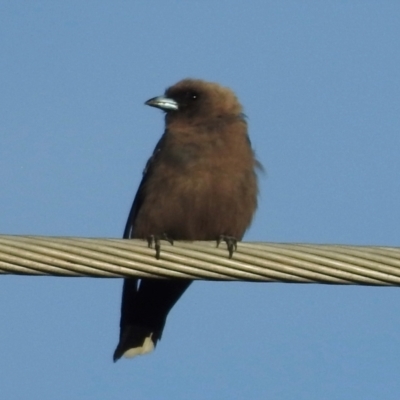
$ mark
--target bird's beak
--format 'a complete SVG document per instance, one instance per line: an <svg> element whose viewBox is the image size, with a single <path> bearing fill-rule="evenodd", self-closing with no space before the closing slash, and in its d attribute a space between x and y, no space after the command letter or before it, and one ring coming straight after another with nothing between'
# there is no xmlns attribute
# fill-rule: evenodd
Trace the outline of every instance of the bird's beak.
<svg viewBox="0 0 400 400"><path fill-rule="evenodd" d="M178 104L176 101L170 98L163 96L159 96L150 99L144 103L147 105L161 109L167 112L170 111L176 111L179 109Z"/></svg>

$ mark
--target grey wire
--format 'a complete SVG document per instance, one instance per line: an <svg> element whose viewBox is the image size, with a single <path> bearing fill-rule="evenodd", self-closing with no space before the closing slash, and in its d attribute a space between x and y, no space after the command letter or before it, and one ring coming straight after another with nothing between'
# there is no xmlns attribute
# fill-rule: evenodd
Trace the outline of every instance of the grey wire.
<svg viewBox="0 0 400 400"><path fill-rule="evenodd" d="M160 261L155 259L155 250L149 249L145 240L102 239L61 237L15 236L0 235L0 274L52 275L57 276L122 277L182 278L216 280L229 280L279 282L376 285L400 285L400 248L394 247L267 243L252 243L240 242L233 258L229 259L225 244L216 249L216 242L175 242L173 246L166 242L162 241Z"/></svg>

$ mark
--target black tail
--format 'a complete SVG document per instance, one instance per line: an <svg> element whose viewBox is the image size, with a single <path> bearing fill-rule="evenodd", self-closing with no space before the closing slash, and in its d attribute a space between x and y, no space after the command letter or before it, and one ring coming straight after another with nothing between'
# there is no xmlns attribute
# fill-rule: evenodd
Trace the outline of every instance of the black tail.
<svg viewBox="0 0 400 400"><path fill-rule="evenodd" d="M113 355L114 362L121 358L124 354L129 357L150 352L161 338L168 313L191 283L193 281L183 279L179 280L147 279L137 280L139 279L125 279L123 289L121 309L120 332L120 336L119 343Z"/></svg>

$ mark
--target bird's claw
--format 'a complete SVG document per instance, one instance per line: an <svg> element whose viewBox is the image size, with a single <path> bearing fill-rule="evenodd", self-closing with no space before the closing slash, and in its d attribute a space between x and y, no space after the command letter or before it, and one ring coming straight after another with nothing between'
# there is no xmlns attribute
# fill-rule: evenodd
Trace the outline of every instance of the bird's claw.
<svg viewBox="0 0 400 400"><path fill-rule="evenodd" d="M233 252L237 250L237 240L235 237L231 236L224 235L220 235L218 239L217 240L217 248L223 240L227 245L227 247L229 254L229 258L231 259L233 255Z"/></svg>
<svg viewBox="0 0 400 400"><path fill-rule="evenodd" d="M174 243L173 239L168 237L166 233L164 233L160 235L149 235L147 238L148 247L153 249L153 243L156 253L156 259L160 259L161 244L160 242L161 240L165 240L171 244L172 246Z"/></svg>

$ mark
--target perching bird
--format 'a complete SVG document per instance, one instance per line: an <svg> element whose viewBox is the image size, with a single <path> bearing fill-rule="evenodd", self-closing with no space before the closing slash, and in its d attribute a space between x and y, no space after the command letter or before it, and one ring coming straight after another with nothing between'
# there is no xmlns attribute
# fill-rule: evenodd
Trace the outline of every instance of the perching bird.
<svg viewBox="0 0 400 400"><path fill-rule="evenodd" d="M232 91L215 83L191 79L184 79L166 90L164 95L150 99L145 104L165 111L165 130L146 166L128 218L123 237L148 239L150 245L155 242L156 258L160 258L160 240L207 240L226 241L231 257L236 245L236 240L241 240L252 219L257 206L258 191L256 169L262 167L255 158L247 132L247 124L240 103ZM190 284L191 280L177 279L166 280L129 278L124 280L122 298L119 343L113 355L114 362L122 356L131 357L152 351L161 337L168 313Z"/></svg>

